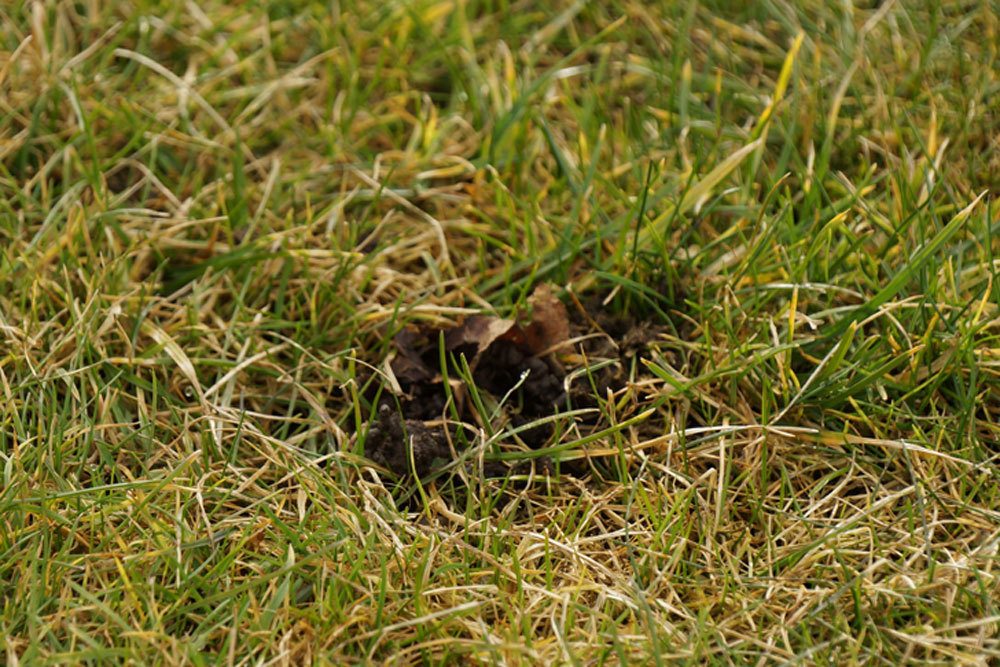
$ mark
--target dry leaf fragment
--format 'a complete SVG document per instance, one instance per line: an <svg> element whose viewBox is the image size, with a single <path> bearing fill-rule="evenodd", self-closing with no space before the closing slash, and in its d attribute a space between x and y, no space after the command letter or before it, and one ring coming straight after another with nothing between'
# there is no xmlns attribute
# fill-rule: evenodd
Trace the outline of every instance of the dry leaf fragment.
<svg viewBox="0 0 1000 667"><path fill-rule="evenodd" d="M536 287L529 300L532 310L531 320L524 332L527 344L533 354L538 354L551 349L568 340L570 336L569 318L565 307L548 284L542 283Z"/></svg>
<svg viewBox="0 0 1000 667"><path fill-rule="evenodd" d="M472 347L472 356L468 359L470 367L474 367L480 355L495 341L505 336L517 326L513 321L490 316L471 316L460 325L448 331L445 335L445 349L450 352L459 352L466 347Z"/></svg>

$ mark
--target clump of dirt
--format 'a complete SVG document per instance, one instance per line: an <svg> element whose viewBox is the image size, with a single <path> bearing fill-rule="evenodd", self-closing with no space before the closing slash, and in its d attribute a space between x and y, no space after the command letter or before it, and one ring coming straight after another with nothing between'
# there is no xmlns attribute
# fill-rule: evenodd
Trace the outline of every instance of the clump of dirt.
<svg viewBox="0 0 1000 667"><path fill-rule="evenodd" d="M439 430L429 428L421 421L403 418L387 404L382 404L379 409L377 423L371 426L365 440L365 452L367 457L400 476L406 476L411 470L421 477L431 472L435 459L445 459L449 457L450 451Z"/></svg>
<svg viewBox="0 0 1000 667"><path fill-rule="evenodd" d="M464 356L476 390L493 409L504 398L501 414L508 427L519 428L564 409L598 406L597 396L620 390L628 380L626 370L634 358L647 352L649 344L657 338L662 328L627 317L617 317L596 306L586 307L578 301L572 317L548 285L540 285L530 297L531 317L525 322L484 315L470 317L456 326L443 330L430 327L407 327L393 339L394 353L388 365L392 375L393 405L383 402L365 440L366 456L400 476L414 472L420 477L435 471L435 461L451 459L452 451L442 427L424 424L445 417L449 392L455 401L454 408L463 421L473 422L489 418L476 412L470 388L459 380L458 368L449 367L447 390L441 368L442 351L447 363ZM553 426L541 424L519 432L517 437L534 450L543 447L552 438ZM615 360L590 376L579 375L567 386L567 372L560 359L592 364L596 360ZM487 477L522 472L523 467L492 463L484 470ZM549 471L548 461L543 461L542 471ZM392 406L398 401L401 413Z"/></svg>
<svg viewBox="0 0 1000 667"><path fill-rule="evenodd" d="M566 401L562 383L566 373L552 354L569 339L569 319L566 309L546 284L536 289L529 300L531 319L523 325L515 320L483 315L470 317L460 324L443 332L443 344L446 360L464 356L477 390L486 392L496 400L508 398L508 413L533 418L549 415ZM444 379L440 373L441 330L426 328L404 328L394 339L395 354L389 366L402 393L400 398L406 418L427 420L441 417L445 406ZM463 417L470 416L468 388L456 380L458 373L455 368L449 375L459 412Z"/></svg>
<svg viewBox="0 0 1000 667"><path fill-rule="evenodd" d="M551 414L563 401L564 395L562 384L564 372L554 361L531 354L529 350L509 341L498 341L491 346L489 357L480 361L473 375L476 385L496 396L501 396L517 386L515 406L519 414L535 417Z"/></svg>

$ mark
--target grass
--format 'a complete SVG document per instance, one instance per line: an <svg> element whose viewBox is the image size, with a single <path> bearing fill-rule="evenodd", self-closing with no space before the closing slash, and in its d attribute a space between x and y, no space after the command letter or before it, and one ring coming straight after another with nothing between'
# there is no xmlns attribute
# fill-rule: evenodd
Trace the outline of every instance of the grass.
<svg viewBox="0 0 1000 667"><path fill-rule="evenodd" d="M0 10L0 646L9 665L82 663L703 664L986 664L1000 659L1000 468L1000 115L1000 8L994 0L943 2L510 2L504 0L200 3L15 0ZM609 310L646 318L667 331L625 370L632 381L600 399L597 426L560 416L546 453L586 463L586 475L536 475L532 484L470 478L463 489L433 479L403 498L389 477L366 462L353 436L373 415L361 383L389 355L391 335L407 322L446 324L473 312L513 313L541 281L554 284L566 303L599 293ZM468 428L471 457L505 443L504 423ZM563 360L582 377L604 362L568 356Z"/></svg>

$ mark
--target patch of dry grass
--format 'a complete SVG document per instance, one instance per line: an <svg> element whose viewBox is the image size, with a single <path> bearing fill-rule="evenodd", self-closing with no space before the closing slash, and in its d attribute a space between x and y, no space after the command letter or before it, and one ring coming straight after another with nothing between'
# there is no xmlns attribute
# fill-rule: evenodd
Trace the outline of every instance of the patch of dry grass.
<svg viewBox="0 0 1000 667"><path fill-rule="evenodd" d="M998 659L1000 373L997 191L1000 160L997 3L704 3L423 1L374 3L41 0L0 7L0 648L11 665L79 662L548 664L987 663ZM607 311L646 318L664 331L640 357L603 359L564 354L571 372L618 363L625 381L597 398L597 423L561 416L550 448L579 474L533 472L527 480L484 479L464 467L418 487L400 487L363 457L361 445L393 333L410 321L446 325L474 312L514 313L541 281L553 283L568 303L599 293ZM487 451L489 428L514 452L513 437L481 419L467 425L471 460Z"/></svg>

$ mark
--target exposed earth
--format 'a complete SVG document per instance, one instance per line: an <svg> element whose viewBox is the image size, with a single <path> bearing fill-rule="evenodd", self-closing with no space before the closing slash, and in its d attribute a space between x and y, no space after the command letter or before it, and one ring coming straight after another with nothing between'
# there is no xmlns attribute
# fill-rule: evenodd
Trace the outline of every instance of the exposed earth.
<svg viewBox="0 0 1000 667"><path fill-rule="evenodd" d="M493 432L517 430L508 439L535 450L551 445L554 431L551 421L524 427L557 413L584 408L598 408L601 399L622 389L628 380L627 370L636 358L649 354L649 347L667 327L657 323L609 314L600 300L593 299L585 306L576 300L570 312L547 284L537 287L529 301L532 313L525 321L482 315L471 316L450 329L409 326L396 333L390 366L398 391L392 391L390 382L383 387L376 414L364 435L365 456L400 477L427 476L453 461L460 439L446 433L444 423L457 414L462 423L482 425L485 419ZM488 460L482 471L487 476L502 476L530 469L530 459L511 466L496 460ZM597 423L598 411L576 417L583 430ZM463 357L475 388L462 380ZM450 367L442 374L440 340ZM546 457L538 457L545 471L552 468ZM638 372L647 373L640 363Z"/></svg>

